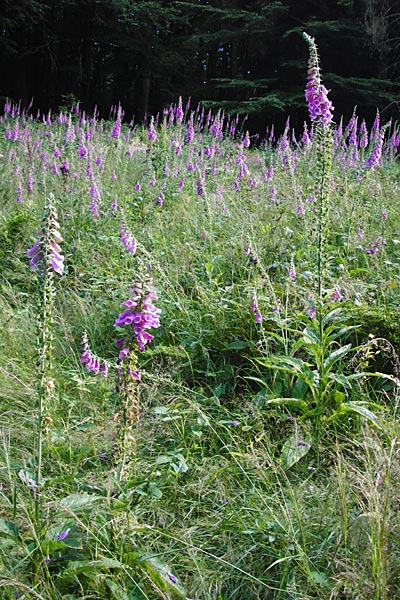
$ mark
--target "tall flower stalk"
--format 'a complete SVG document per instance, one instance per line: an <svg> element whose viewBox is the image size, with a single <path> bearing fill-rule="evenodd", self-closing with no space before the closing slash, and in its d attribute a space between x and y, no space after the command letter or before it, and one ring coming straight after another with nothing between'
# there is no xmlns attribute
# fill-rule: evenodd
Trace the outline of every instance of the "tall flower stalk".
<svg viewBox="0 0 400 600"><path fill-rule="evenodd" d="M136 451L135 429L139 419L140 402L139 395L139 384L141 380L141 373L139 369L139 355L154 338L149 330L160 327L159 317L162 311L153 304L158 298L152 286L152 279L143 264L139 262L140 268L135 282L130 290L130 295L121 305L122 310L114 322L114 326L121 332L122 336L116 342L118 357L114 368L117 372L117 389L119 396L118 405L114 417L116 428L114 447L114 462L117 480L122 483L131 471ZM82 341L83 347L80 362L86 366L87 370L96 374L100 373L104 376L108 376L110 364L94 354L89 346L88 339L85 332Z"/></svg>
<svg viewBox="0 0 400 600"><path fill-rule="evenodd" d="M308 45L310 54L308 68L308 74L305 95L314 130L314 142L316 146L316 168L314 177L315 185L314 195L317 201L317 217L318 221L317 240L317 279L318 297L322 301L324 272L326 267L326 258L325 247L326 235L329 224L329 206L330 184L332 168L332 138L331 125L333 117L333 106L328 97L328 92L321 80L318 52L315 40L307 34L302 33Z"/></svg>
<svg viewBox="0 0 400 600"><path fill-rule="evenodd" d="M147 273L137 279L130 291L130 297L120 305L124 310L120 313L114 323L115 327L122 328L125 336L116 342L121 349L118 356L119 394L119 409L114 417L117 423L117 432L114 456L117 468L117 476L119 481L123 481L131 469L132 461L135 455L136 443L134 430L139 419L139 392L138 385L141 379L141 374L138 368L138 353L144 350L146 345L153 340L153 335L149 334L149 329L158 328L160 324L159 317L161 311L153 303L158 298L151 286L153 282Z"/></svg>
<svg viewBox="0 0 400 600"><path fill-rule="evenodd" d="M40 337L39 348L39 374L38 397L35 451L35 514L37 527L40 523L41 505L42 464L43 440L47 426L51 423L51 402L54 386L54 380L52 376L53 364L53 313L56 290L54 279L54 273L62 276L64 269L64 257L61 253L60 244L63 240L61 236L54 200L54 196L50 193L45 209L42 227L39 232L37 240L33 246L27 250L30 266L37 274L41 284L42 290L41 312L39 320Z"/></svg>

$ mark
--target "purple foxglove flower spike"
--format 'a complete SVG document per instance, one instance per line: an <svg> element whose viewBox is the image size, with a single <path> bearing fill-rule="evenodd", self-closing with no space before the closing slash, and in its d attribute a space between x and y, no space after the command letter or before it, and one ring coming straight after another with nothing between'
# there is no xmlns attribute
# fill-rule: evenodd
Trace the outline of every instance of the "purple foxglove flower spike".
<svg viewBox="0 0 400 600"><path fill-rule="evenodd" d="M154 117L152 117L151 120L148 131L148 140L151 142L155 142L157 139L157 134L154 125Z"/></svg>
<svg viewBox="0 0 400 600"><path fill-rule="evenodd" d="M307 103L310 117L312 121L320 120L324 126L329 126L333 118L333 106L328 97L328 91L321 82L318 53L314 38L305 33L302 33L309 47L310 55L307 82L305 93Z"/></svg>

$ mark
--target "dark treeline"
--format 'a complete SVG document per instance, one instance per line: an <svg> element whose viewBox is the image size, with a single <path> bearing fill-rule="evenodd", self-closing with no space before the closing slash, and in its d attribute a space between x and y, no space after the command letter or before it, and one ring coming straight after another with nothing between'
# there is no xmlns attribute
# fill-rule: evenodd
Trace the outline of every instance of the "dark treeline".
<svg viewBox="0 0 400 600"><path fill-rule="evenodd" d="M316 37L320 52L324 82L331 92L337 115L349 116L356 104L360 114L371 120L378 106L386 118L398 115L400 94L400 0L108 0L3 0L0 15L0 95L27 105L34 96L34 106L43 110L71 104L72 99L79 99L84 109L91 111L96 104L103 116L107 116L109 107L120 102L129 116L135 115L137 120L150 113L154 114L182 95L185 102L191 96L192 106L200 100L208 107L223 107L226 112L249 114L250 127L262 131L266 124L282 124L290 113L293 125L300 126L305 116L303 92L306 78L307 48L301 34L303 30Z"/></svg>

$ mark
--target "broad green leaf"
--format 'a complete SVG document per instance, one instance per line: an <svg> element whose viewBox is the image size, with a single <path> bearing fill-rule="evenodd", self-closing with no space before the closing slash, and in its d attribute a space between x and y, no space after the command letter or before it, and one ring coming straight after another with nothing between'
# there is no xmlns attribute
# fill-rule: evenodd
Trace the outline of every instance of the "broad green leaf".
<svg viewBox="0 0 400 600"><path fill-rule="evenodd" d="M348 344L332 352L325 360L323 364L325 370L328 370L332 365L343 357L351 351L352 345Z"/></svg>
<svg viewBox="0 0 400 600"><path fill-rule="evenodd" d="M382 429L382 427L376 415L363 404L355 402L347 402L342 405L343 409L347 412L354 412L362 416L369 421L374 424L377 428Z"/></svg>
<svg viewBox="0 0 400 600"><path fill-rule="evenodd" d="M172 589L178 597L186 600L187 594L184 589L178 578L171 570L171 568L158 557L148 556L144 556L139 559L139 566L148 574L152 581L163 590Z"/></svg>
<svg viewBox="0 0 400 600"><path fill-rule="evenodd" d="M280 397L282 398L276 398L270 399L265 402L265 404L270 405L295 406L301 409L305 409L307 408L307 404L304 400L297 398L289 397L291 398L284 398Z"/></svg>
<svg viewBox="0 0 400 600"><path fill-rule="evenodd" d="M344 387L345 389L350 390L352 389L352 386L350 382L348 377L344 375L335 373L329 373L329 379L335 381Z"/></svg>
<svg viewBox="0 0 400 600"><path fill-rule="evenodd" d="M72 574L76 575L82 573L87 574L95 572L99 570L106 569L119 569L124 568L123 564L117 560L105 557L97 560L68 561L67 565L66 574L70 575Z"/></svg>
<svg viewBox="0 0 400 600"><path fill-rule="evenodd" d="M321 341L315 329L310 327L306 327L303 331L303 339L306 343L311 345L315 344L320 345Z"/></svg>
<svg viewBox="0 0 400 600"><path fill-rule="evenodd" d="M327 574L316 571L310 571L309 577L312 582L323 587L327 585L329 581L329 578Z"/></svg>
<svg viewBox="0 0 400 600"><path fill-rule="evenodd" d="M11 538L17 541L19 538L19 530L17 526L12 522L6 520L2 518L0 518L0 539L2 537L1 536L5 536L9 538Z"/></svg>
<svg viewBox="0 0 400 600"><path fill-rule="evenodd" d="M360 327L360 325L356 325L352 326L347 326L342 328L331 334L329 332L329 340L334 340L342 336L347 335L350 331L361 328ZM333 327L332 330L334 329Z"/></svg>
<svg viewBox="0 0 400 600"><path fill-rule="evenodd" d="M172 459L171 457L164 455L159 455L156 460L156 464L159 465L170 463Z"/></svg>
<svg viewBox="0 0 400 600"><path fill-rule="evenodd" d="M105 582L110 591L112 595L111 597L115 599L116 600L131 600L131 596L116 582L106 577Z"/></svg>
<svg viewBox="0 0 400 600"><path fill-rule="evenodd" d="M73 494L64 498L60 502L60 506L65 509L72 512L77 512L89 510L100 503L105 501L101 496L85 493L80 494Z"/></svg>
<svg viewBox="0 0 400 600"><path fill-rule="evenodd" d="M306 395L309 389L309 386L305 380L301 378L297 378L297 379L294 384L292 390L292 394L294 398L296 398L303 399Z"/></svg>
<svg viewBox="0 0 400 600"><path fill-rule="evenodd" d="M236 340L236 341L229 343L224 349L225 351L230 350L236 350L241 349L248 348L250 344L247 342L243 340Z"/></svg>
<svg viewBox="0 0 400 600"><path fill-rule="evenodd" d="M342 313L342 308L336 308L325 315L322 320L322 324L325 325L330 322L332 321L336 321L338 320L338 316Z"/></svg>
<svg viewBox="0 0 400 600"><path fill-rule="evenodd" d="M295 433L286 441L282 449L281 456L280 458L282 466L285 470L289 469L308 453L311 447L311 443L307 440L301 439L297 433Z"/></svg>

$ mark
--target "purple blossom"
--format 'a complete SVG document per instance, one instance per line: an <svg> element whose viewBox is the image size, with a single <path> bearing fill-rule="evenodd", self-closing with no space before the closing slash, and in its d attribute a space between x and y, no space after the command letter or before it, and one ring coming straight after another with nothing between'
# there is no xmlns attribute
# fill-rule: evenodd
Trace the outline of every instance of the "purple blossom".
<svg viewBox="0 0 400 600"><path fill-rule="evenodd" d="M133 290L130 298L121 304L122 307L127 309L120 313L114 323L114 326L132 326L134 335L136 336L139 350L143 351L146 344L154 338L147 330L154 328L158 328L160 325L159 317L161 310L153 305L153 301L157 299L157 295L154 291L150 291L142 297L142 289L137 287ZM134 313L131 309L136 309ZM119 353L124 352L125 348Z"/></svg>
<svg viewBox="0 0 400 600"><path fill-rule="evenodd" d="M193 117L193 113L191 113L189 121L187 126L186 135L186 139L188 144L190 144L191 143L193 139L195 134L194 130Z"/></svg>
<svg viewBox="0 0 400 600"><path fill-rule="evenodd" d="M370 169L374 169L375 167L379 166L382 155L382 151L383 145L384 134L381 134L376 142L370 157L368 159L366 163L366 164Z"/></svg>
<svg viewBox="0 0 400 600"><path fill-rule="evenodd" d="M154 117L152 117L149 125L148 134L148 140L151 142L155 142L157 139L157 134L154 125Z"/></svg>
<svg viewBox="0 0 400 600"><path fill-rule="evenodd" d="M64 541L68 536L71 530L72 529L68 528L67 529L57 535L57 539L60 541Z"/></svg>
<svg viewBox="0 0 400 600"><path fill-rule="evenodd" d="M43 257L43 253L41 249L41 241L40 239L36 241L36 242L32 247L27 250L27 255L30 260L29 264L32 269L36 269L39 263Z"/></svg>
<svg viewBox="0 0 400 600"><path fill-rule="evenodd" d="M331 295L330 297L330 301L334 302L338 302L342 301L343 297L341 293L341 290L339 286L336 286L334 291Z"/></svg>
<svg viewBox="0 0 400 600"><path fill-rule="evenodd" d="M112 210L113 215L115 215L118 209L118 202L116 197L115 197L112 202L110 206L111 212Z"/></svg>
<svg viewBox="0 0 400 600"><path fill-rule="evenodd" d="M68 176L70 169L68 160L64 160L66 161L61 162L59 168L63 176Z"/></svg>
<svg viewBox="0 0 400 600"><path fill-rule="evenodd" d="M59 226L56 213L54 207L50 205L46 223L44 230L39 232L39 238L32 247L27 250L27 255L29 259L29 263L32 270L47 267L59 274L62 275L64 270L64 257L61 253L61 249L60 244L63 240L59 232Z"/></svg>
<svg viewBox="0 0 400 600"><path fill-rule="evenodd" d="M78 151L78 155L81 160L87 156L87 150L86 146L82 143L80 143Z"/></svg>
<svg viewBox="0 0 400 600"><path fill-rule="evenodd" d="M80 359L80 363L84 365L88 371L98 375L100 372L103 377L107 377L108 373L108 364L103 361L103 364L101 364L101 360L95 355L93 353L89 347L88 340L85 332L82 337L82 351Z"/></svg>
<svg viewBox="0 0 400 600"><path fill-rule="evenodd" d="M114 124L110 135L110 139L117 139L120 137L121 131L121 107L119 106L116 120Z"/></svg>
<svg viewBox="0 0 400 600"><path fill-rule="evenodd" d="M176 111L176 120L180 123L182 122L184 115L183 109L182 106L182 99L183 98L179 97L178 105Z"/></svg>
<svg viewBox="0 0 400 600"><path fill-rule="evenodd" d="M22 190L22 186L20 185L18 185L17 190L17 195L16 199L18 203L23 203L24 201L23 193Z"/></svg>
<svg viewBox="0 0 400 600"><path fill-rule="evenodd" d="M313 121L320 119L324 126L329 126L333 118L333 106L328 97L328 91L321 82L318 54L315 40L306 34L303 34L309 46L310 52L307 80L305 95L311 120Z"/></svg>
<svg viewBox="0 0 400 600"><path fill-rule="evenodd" d="M251 306L251 311L256 313L255 314L255 319L257 324L261 324L262 322L262 315L258 307L258 302L256 294L254 293L252 297Z"/></svg>
<svg viewBox="0 0 400 600"><path fill-rule="evenodd" d="M360 132L359 147L362 148L366 148L368 145L368 134L367 127L365 121L366 120L363 120L360 127Z"/></svg>
<svg viewBox="0 0 400 600"><path fill-rule="evenodd" d="M311 319L312 319L315 317L316 313L316 307L314 304L306 306L306 309Z"/></svg>
<svg viewBox="0 0 400 600"><path fill-rule="evenodd" d="M387 242L384 237L380 236L379 238L371 243L370 247L365 248L364 251L367 254L377 254L381 249L384 244L385 246Z"/></svg>
<svg viewBox="0 0 400 600"><path fill-rule="evenodd" d="M123 217L122 216L120 223L119 229L120 233L120 238L122 243L128 252L133 256L136 252L137 244L132 234L128 231L127 226Z"/></svg>
<svg viewBox="0 0 400 600"><path fill-rule="evenodd" d="M89 193L90 193L90 212L92 213L93 217L98 218L99 216L99 203L101 200L101 194L99 190L95 181L92 181Z"/></svg>

